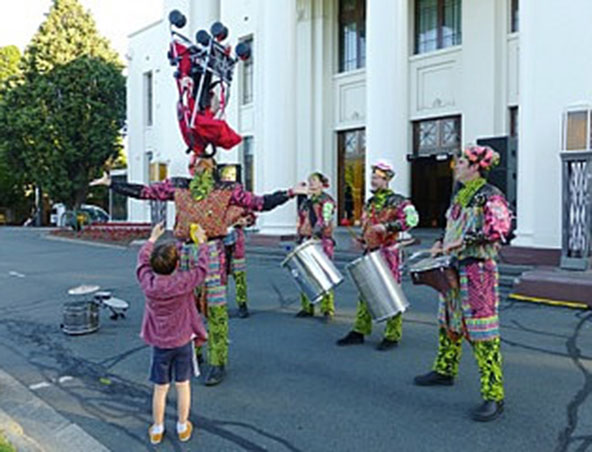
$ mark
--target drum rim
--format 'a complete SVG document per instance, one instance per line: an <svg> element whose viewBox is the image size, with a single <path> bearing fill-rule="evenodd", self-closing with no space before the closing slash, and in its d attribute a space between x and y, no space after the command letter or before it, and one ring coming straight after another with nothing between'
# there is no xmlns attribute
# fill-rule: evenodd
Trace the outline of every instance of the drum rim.
<svg viewBox="0 0 592 452"><path fill-rule="evenodd" d="M454 262L454 257L447 255L444 256L428 257L422 259L409 267L409 272L416 272L421 271L434 270L440 268L445 268L452 267ZM418 265L426 261L430 261L437 262L442 261L448 264L444 266L420 267Z"/></svg>
<svg viewBox="0 0 592 452"><path fill-rule="evenodd" d="M297 254L300 250L312 245L319 243L321 243L321 241L317 239L312 239L312 238L307 240L300 244L290 252L282 262L279 266L284 267L287 262Z"/></svg>

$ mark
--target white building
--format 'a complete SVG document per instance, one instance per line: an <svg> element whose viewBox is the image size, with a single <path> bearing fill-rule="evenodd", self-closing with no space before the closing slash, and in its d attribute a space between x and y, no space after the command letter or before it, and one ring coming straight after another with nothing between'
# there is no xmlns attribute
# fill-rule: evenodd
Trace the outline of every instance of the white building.
<svg viewBox="0 0 592 452"><path fill-rule="evenodd" d="M448 203L451 183L450 154L466 143L493 137L509 150L496 179L517 203L518 227L516 245L540 248L561 248L561 178L562 116L567 107L592 100L592 60L588 55L592 42L592 2L586 0L493 0L164 0L163 20L130 35L128 98L130 182L149 182L149 162L166 164L168 175L186 175L187 158L175 115L176 89L166 54L169 41L168 11L178 8L189 18L184 31L188 36L220 19L230 30L229 43L250 39L253 49L252 63L239 66L232 89L227 121L245 137L244 144L229 152L219 150L219 161L242 161L256 194L291 186L314 170L325 172L332 181L331 191L339 202L339 218L358 216L368 187L370 164L381 157L393 162L398 173L393 183L395 190L412 197L420 212L423 226L440 226L442 211ZM260 227L267 233L293 232L296 218L293 204L261 216ZM150 217L147 203L129 201L130 220L143 221Z"/></svg>

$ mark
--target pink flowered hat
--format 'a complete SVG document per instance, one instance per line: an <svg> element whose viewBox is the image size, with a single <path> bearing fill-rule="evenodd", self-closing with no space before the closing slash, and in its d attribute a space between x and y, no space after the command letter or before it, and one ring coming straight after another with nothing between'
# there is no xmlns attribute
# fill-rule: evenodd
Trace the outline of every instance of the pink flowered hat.
<svg viewBox="0 0 592 452"><path fill-rule="evenodd" d="M384 160L380 160L371 166L373 172L382 173L381 176L388 180L390 180L396 175L391 164Z"/></svg>
<svg viewBox="0 0 592 452"><path fill-rule="evenodd" d="M500 160L500 155L489 146L469 145L463 151L463 155L468 159L470 163L474 164L478 164L481 169L488 171L499 164Z"/></svg>

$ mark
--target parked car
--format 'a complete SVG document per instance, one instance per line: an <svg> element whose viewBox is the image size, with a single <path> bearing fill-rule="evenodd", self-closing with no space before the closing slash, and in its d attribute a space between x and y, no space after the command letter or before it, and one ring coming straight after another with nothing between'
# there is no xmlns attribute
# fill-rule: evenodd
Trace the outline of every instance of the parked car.
<svg viewBox="0 0 592 452"><path fill-rule="evenodd" d="M82 204L79 210L88 216L91 224L102 223L106 223L110 221L110 216L105 210L100 207L94 205ZM61 227L65 226L67 213L66 207L61 203L57 203L52 206L50 217L50 224Z"/></svg>

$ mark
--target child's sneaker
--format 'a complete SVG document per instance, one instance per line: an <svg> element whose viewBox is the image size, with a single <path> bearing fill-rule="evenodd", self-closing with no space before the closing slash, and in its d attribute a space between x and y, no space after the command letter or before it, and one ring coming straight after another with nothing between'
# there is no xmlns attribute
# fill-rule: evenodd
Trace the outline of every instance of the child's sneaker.
<svg viewBox="0 0 592 452"><path fill-rule="evenodd" d="M188 419L186 422L186 427L184 431L180 433L178 430L178 435L179 441L184 442L186 442L190 440L192 433L193 428L192 424Z"/></svg>
<svg viewBox="0 0 592 452"><path fill-rule="evenodd" d="M151 444L155 445L160 444L162 440L164 435L164 429L160 429L158 432L154 425L150 426L148 433L149 433L149 435Z"/></svg>

